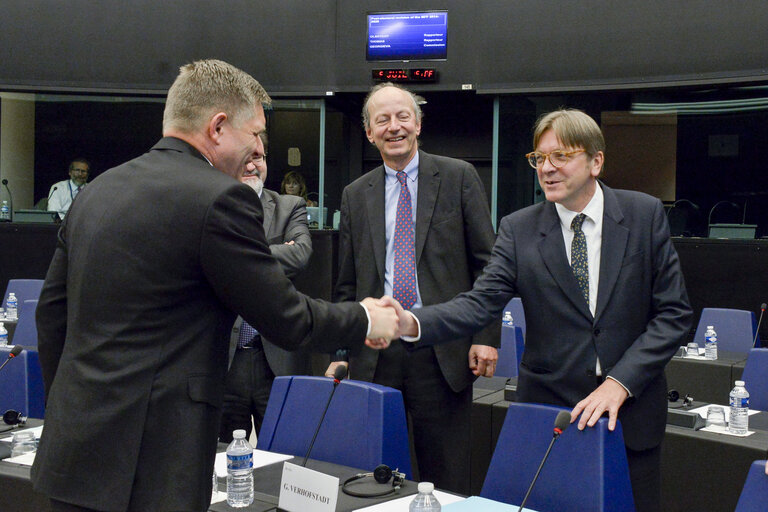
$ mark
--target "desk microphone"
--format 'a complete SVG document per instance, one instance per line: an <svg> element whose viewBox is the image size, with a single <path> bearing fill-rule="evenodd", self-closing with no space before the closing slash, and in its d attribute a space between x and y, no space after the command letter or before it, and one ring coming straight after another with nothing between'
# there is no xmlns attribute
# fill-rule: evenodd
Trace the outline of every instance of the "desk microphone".
<svg viewBox="0 0 768 512"><path fill-rule="evenodd" d="M59 187L55 186L51 188L51 190L48 197L48 201L50 201L50 199L54 193L57 189Z"/></svg>
<svg viewBox="0 0 768 512"><path fill-rule="evenodd" d="M762 303L761 306L761 311L753 341L752 348L754 348L759 335L759 331L764 313L766 309L766 303Z"/></svg>
<svg viewBox="0 0 768 512"><path fill-rule="evenodd" d="M9 361L14 358L24 350L24 347L21 345L14 345L11 350L6 360L0 366L0 370L2 370Z"/></svg>
<svg viewBox="0 0 768 512"><path fill-rule="evenodd" d="M314 434L302 464L305 467L310 454L330 404L338 385L347 373L347 365L338 365L335 369L333 379L333 388Z"/></svg>
<svg viewBox="0 0 768 512"><path fill-rule="evenodd" d="M522 512L525 505L539 476L542 469L550 453L554 443L570 424L570 412L566 411L560 411L555 419L553 431L553 437L545 454L530 485L520 506L517 512Z"/></svg>

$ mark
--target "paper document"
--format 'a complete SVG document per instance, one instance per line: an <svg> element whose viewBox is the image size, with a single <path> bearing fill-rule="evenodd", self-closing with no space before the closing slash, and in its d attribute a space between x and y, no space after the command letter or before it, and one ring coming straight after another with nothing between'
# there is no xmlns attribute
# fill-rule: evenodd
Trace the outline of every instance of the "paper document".
<svg viewBox="0 0 768 512"><path fill-rule="evenodd" d="M358 512L408 512L410 503L415 498L416 494L412 494L404 497L392 500L356 510ZM464 497L437 490L436 489L433 493L441 505L443 511L448 504L464 501Z"/></svg>
<svg viewBox="0 0 768 512"><path fill-rule="evenodd" d="M36 452L29 452L18 456L4 459L4 462L9 462L31 467L35 459Z"/></svg>
<svg viewBox="0 0 768 512"><path fill-rule="evenodd" d="M465 500L441 508L442 512L474 512L478 511L487 512L517 512L520 506L512 505L491 500L477 496L473 496ZM522 512L537 512L525 507Z"/></svg>
<svg viewBox="0 0 768 512"><path fill-rule="evenodd" d="M279 462L291 459L294 456L254 449L253 460L253 469L262 467ZM227 468L226 453L222 452L216 454L214 469L218 477L225 477L227 474Z"/></svg>
<svg viewBox="0 0 768 512"><path fill-rule="evenodd" d="M728 405L712 404L707 405L692 409L688 412L694 412L699 414L702 418L706 419L708 407L720 405L725 412L726 418L726 422L728 422L728 416L730 407ZM749 416L756 414L760 412L759 410L751 409L747 412Z"/></svg>
<svg viewBox="0 0 768 512"><path fill-rule="evenodd" d="M41 426L31 428L27 429L13 430L12 433L25 432L34 432L36 439L40 438L43 428L42 424ZM12 435L4 438L0 439L1 442L12 443Z"/></svg>

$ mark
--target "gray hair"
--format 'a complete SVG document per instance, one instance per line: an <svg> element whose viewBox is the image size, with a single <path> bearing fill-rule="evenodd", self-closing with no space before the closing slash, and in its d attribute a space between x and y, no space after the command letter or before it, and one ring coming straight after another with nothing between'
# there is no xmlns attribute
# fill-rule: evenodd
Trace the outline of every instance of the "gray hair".
<svg viewBox="0 0 768 512"><path fill-rule="evenodd" d="M383 82L385 83L378 84L371 89L365 99L362 111L362 120L364 129L368 129L370 125L370 116L368 108L371 97L377 92L386 87L393 87L402 90L408 95L412 102L413 109L417 122L421 122L423 114L420 104L425 103L424 98L413 93L407 89L397 84L390 82Z"/></svg>
<svg viewBox="0 0 768 512"><path fill-rule="evenodd" d="M223 61L210 59L192 62L181 67L180 72L168 92L163 118L163 131L173 129L188 133L198 130L213 114L223 111L236 123L249 118L258 105L267 106L271 105L271 99L262 86L253 77L241 70Z"/></svg>

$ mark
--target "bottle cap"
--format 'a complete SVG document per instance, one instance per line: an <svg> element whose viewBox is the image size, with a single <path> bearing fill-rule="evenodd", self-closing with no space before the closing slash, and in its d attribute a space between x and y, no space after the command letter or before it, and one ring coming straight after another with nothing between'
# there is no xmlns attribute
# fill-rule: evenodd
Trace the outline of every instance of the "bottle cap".
<svg viewBox="0 0 768 512"><path fill-rule="evenodd" d="M738 386L744 387L745 386L745 382L741 380L737 380L736 382L735 380L735 385Z"/></svg>
<svg viewBox="0 0 768 512"><path fill-rule="evenodd" d="M707 326L707 329L712 329L713 331L713 326L709 325L711 326Z"/></svg>
<svg viewBox="0 0 768 512"><path fill-rule="evenodd" d="M244 429L238 429L233 431L233 438L236 439L244 439L246 433Z"/></svg>
<svg viewBox="0 0 768 512"><path fill-rule="evenodd" d="M427 494L428 493L432 493L434 490L434 484L430 482L420 482L418 485L418 492Z"/></svg>

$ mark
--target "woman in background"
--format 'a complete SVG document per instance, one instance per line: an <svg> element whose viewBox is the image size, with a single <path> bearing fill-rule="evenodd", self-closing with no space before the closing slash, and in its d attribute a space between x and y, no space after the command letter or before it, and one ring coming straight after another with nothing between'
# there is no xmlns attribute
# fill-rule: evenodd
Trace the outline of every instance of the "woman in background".
<svg viewBox="0 0 768 512"><path fill-rule="evenodd" d="M297 171L290 171L284 176L281 186L281 194L285 194L299 196L305 200L308 207L316 207L318 204L307 197L307 188L305 179L302 174Z"/></svg>

